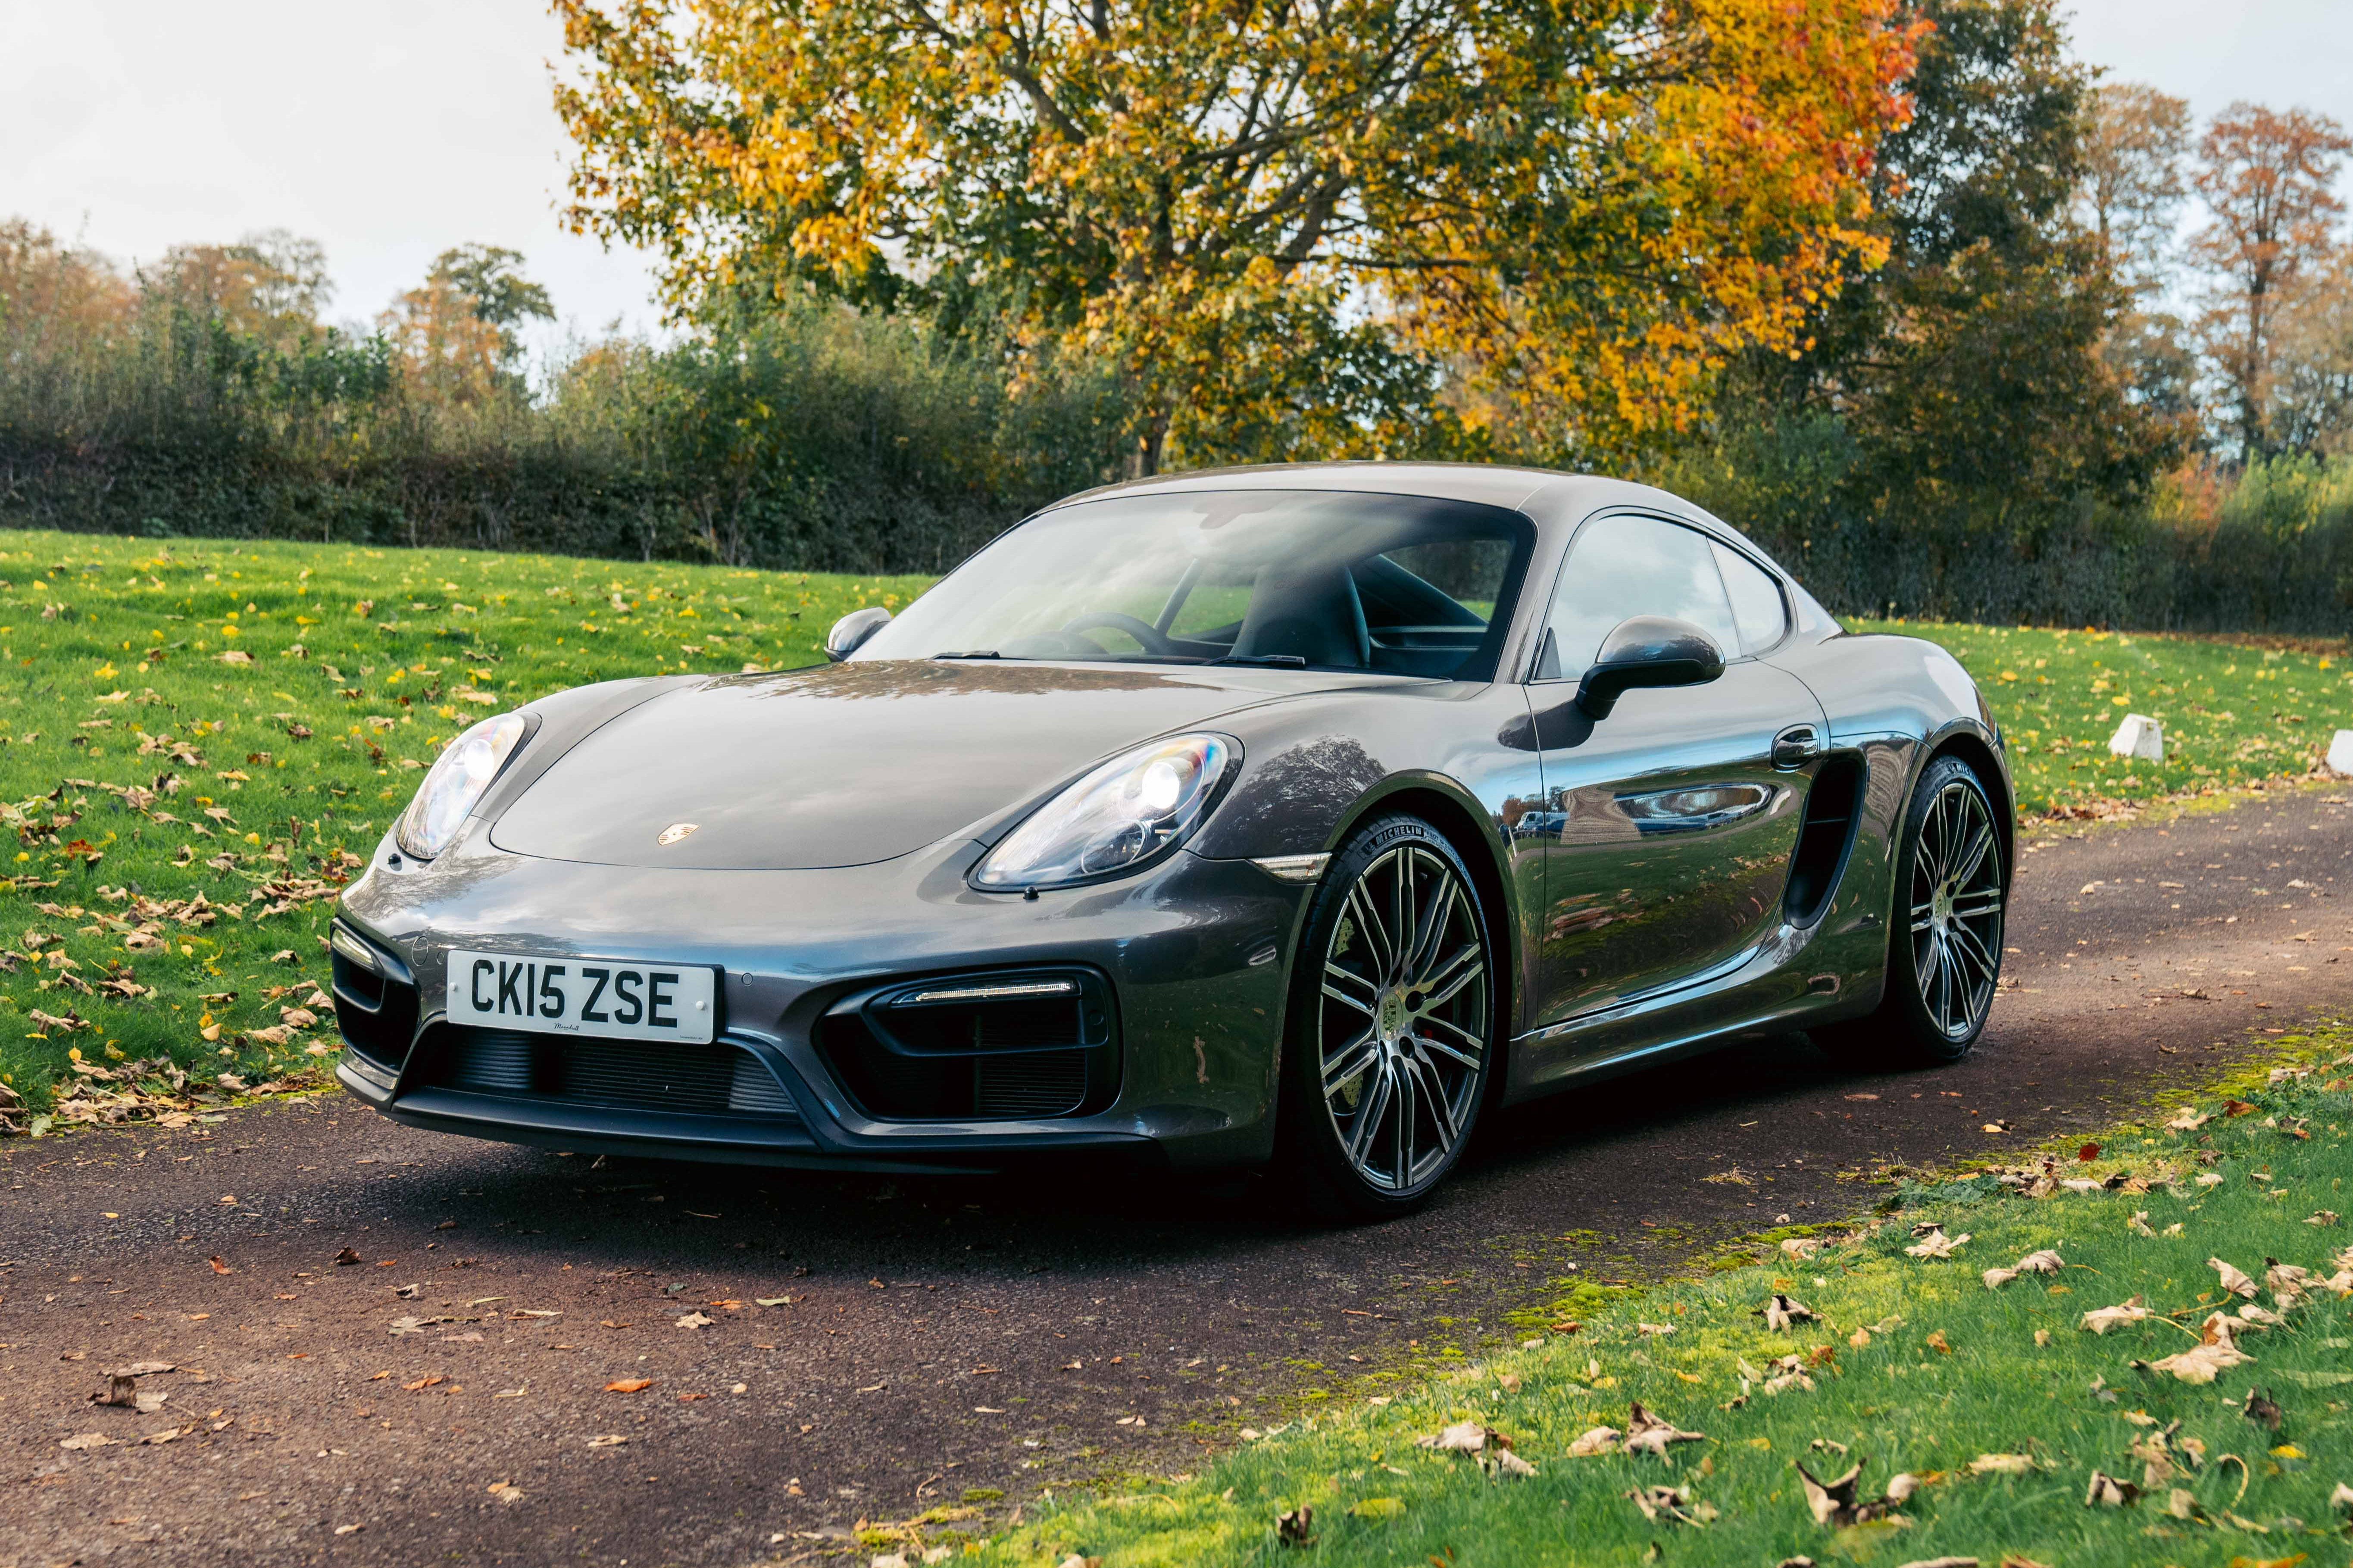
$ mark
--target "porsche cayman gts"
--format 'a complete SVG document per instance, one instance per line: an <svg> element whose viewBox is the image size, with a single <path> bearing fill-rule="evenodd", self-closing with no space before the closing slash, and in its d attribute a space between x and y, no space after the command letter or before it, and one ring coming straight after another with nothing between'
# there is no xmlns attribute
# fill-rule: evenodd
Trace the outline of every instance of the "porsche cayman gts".
<svg viewBox="0 0 2353 1568"><path fill-rule="evenodd" d="M478 723L448 746L341 906L330 940L346 1089L397 1121L453 1132L576 1150L843 1169L976 1171L1096 1153L1191 1169L1270 1163L1320 1205L1377 1217L1424 1200L1494 1106L1793 1027L1862 1064L1955 1060L1978 1038L1998 984L2014 821L2002 737L1967 672L1930 642L1844 631L1787 571L1732 528L1669 493L1605 479L1502 468L1365 464L1196 472L1080 494L1010 528L897 616L867 608L834 627L827 666L770 673L629 679L565 691Z"/></svg>

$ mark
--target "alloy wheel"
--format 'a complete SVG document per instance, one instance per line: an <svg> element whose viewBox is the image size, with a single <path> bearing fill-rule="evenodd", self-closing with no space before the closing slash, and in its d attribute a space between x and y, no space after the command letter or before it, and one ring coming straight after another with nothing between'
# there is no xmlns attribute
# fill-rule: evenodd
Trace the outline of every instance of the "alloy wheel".
<svg viewBox="0 0 2353 1568"><path fill-rule="evenodd" d="M1957 779L1944 784L1923 816L1913 858L1910 901L1915 976L1929 1022L1949 1040L1966 1040L1980 1026L1995 992L2001 954L2004 898L2000 849L1992 820L1982 794Z"/></svg>
<svg viewBox="0 0 2353 1568"><path fill-rule="evenodd" d="M1408 1194L1443 1171L1461 1141L1476 1108L1490 1027L1491 994L1485 945L1474 894L1450 861L1420 846L1405 843L1373 858L1350 888L1323 959L1319 1040L1322 1097L1344 1155L1361 1179L1384 1194Z"/></svg>

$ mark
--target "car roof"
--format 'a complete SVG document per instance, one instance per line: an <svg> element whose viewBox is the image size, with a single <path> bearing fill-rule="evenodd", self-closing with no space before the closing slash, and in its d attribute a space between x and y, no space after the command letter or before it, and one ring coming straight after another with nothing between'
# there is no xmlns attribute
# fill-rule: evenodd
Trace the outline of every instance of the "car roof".
<svg viewBox="0 0 2353 1568"><path fill-rule="evenodd" d="M1345 490L1407 495L1488 505L1525 512L1539 522L1575 521L1608 506L1639 506L1723 528L1724 524L1700 509L1664 490L1617 479L1528 467L1475 464L1361 461L1246 466L1187 471L1097 488L1067 497L1043 510L1123 495L1244 489Z"/></svg>

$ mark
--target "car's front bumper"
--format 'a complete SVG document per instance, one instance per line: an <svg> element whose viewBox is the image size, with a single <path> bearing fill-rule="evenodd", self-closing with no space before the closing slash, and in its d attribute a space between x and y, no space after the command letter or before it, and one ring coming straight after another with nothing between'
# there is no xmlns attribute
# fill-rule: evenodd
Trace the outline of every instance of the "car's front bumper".
<svg viewBox="0 0 2353 1568"><path fill-rule="evenodd" d="M883 1169L999 1169L1040 1158L1124 1157L1190 1168L1251 1162L1269 1153L1289 954L1305 889L1243 860L1209 860L1184 852L1130 879L1024 897L976 893L965 879L981 847L960 840L873 866L801 871L678 870L592 865L512 857L474 832L434 864L396 866L385 850L344 895L340 921L417 999L413 1026L369 1036L351 998L337 998L349 1042L338 1076L347 1090L396 1119L440 1131L575 1150L775 1164ZM442 1027L446 952L454 949L715 965L723 973L719 1047L734 1053L734 1092L693 1112L667 1109L658 1095L637 1103L586 1103L520 1087L465 1087L430 1070ZM1082 970L1102 976L1115 1008L1116 1084L1074 1115L898 1119L866 1110L816 1037L820 1020L843 999L893 982L1040 966ZM659 1077L666 1046L606 1044L607 1057Z"/></svg>

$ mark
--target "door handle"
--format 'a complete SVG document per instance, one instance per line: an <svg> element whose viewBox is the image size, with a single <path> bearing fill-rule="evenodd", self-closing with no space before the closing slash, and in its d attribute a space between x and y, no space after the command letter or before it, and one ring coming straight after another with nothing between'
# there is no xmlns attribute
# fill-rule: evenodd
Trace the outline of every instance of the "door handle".
<svg viewBox="0 0 2353 1568"><path fill-rule="evenodd" d="M1771 762L1778 770L1795 770L1823 752L1823 742L1819 727L1810 724L1798 724L1783 729L1774 738L1771 748Z"/></svg>

